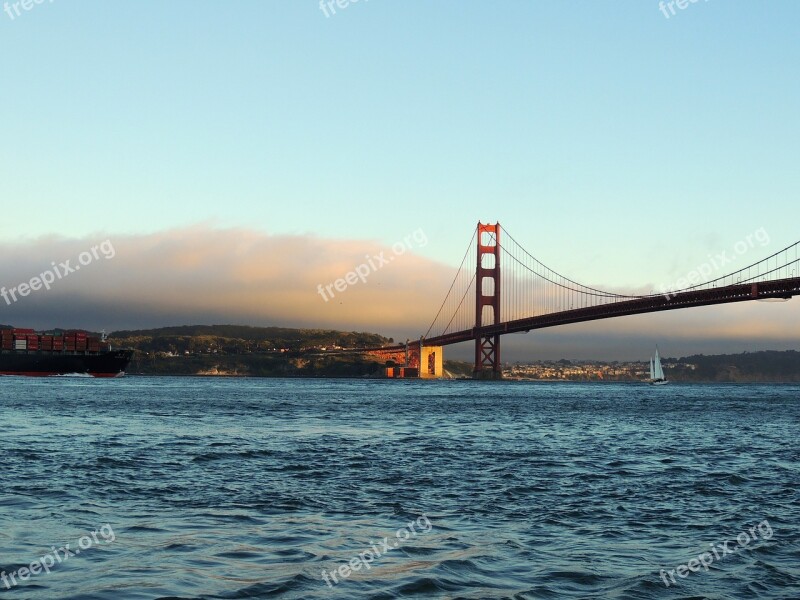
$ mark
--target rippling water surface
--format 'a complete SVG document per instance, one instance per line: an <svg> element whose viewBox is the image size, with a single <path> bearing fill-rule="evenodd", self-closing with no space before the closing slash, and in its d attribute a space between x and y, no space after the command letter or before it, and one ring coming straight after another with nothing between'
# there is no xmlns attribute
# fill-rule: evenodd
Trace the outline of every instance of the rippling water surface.
<svg viewBox="0 0 800 600"><path fill-rule="evenodd" d="M622 599L699 598L800 598L800 477L798 441L800 386L674 385L659 388L637 385L309 380L235 380L131 377L118 380L0 378L2 485L0 492L0 570L18 574L49 553L54 567L10 586L0 581L0 599L350 598L617 598ZM52 557L68 544L79 553L57 563ZM707 552L713 557L708 569L688 562ZM730 553L734 547L743 531L750 541ZM674 571L687 563L696 570Z"/></svg>

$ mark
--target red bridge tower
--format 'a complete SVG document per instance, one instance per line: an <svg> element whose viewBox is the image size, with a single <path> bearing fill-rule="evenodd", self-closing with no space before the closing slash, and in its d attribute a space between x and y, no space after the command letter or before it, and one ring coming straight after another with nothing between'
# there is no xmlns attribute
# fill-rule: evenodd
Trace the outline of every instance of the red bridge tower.
<svg viewBox="0 0 800 600"><path fill-rule="evenodd" d="M476 297L475 354L473 377L477 379L500 379L502 375L500 363L500 335L483 335L482 327L501 323L500 306L500 247L499 243L500 231L500 224L483 224L479 222L477 234Z"/></svg>

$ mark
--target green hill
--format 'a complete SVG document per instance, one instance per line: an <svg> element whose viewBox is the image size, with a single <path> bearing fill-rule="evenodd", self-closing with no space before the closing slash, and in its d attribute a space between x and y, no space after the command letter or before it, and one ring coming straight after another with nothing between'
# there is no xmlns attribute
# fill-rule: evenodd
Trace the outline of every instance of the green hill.
<svg viewBox="0 0 800 600"><path fill-rule="evenodd" d="M789 351L764 351L727 355L697 355L680 358L676 367L671 371L675 380L690 381L738 382L800 382L800 352L791 350Z"/></svg>
<svg viewBox="0 0 800 600"><path fill-rule="evenodd" d="M132 348L136 351L129 372L134 373L173 375L204 375L308 377L357 377L370 375L380 371L383 365L375 361L358 355L336 354L337 350L380 346L392 343L393 339L370 333L315 329L296 329L276 327L255 327L236 325L196 325L169 327L146 330L130 330L116 331L108 337L114 347Z"/></svg>
<svg viewBox="0 0 800 600"><path fill-rule="evenodd" d="M267 352L277 350L297 351L315 348L360 348L384 345L393 341L377 334L317 329L296 329L276 327L256 327L237 325L192 325L143 330L128 330L116 331L109 336L114 345L146 352L199 353L219 352L230 353Z"/></svg>

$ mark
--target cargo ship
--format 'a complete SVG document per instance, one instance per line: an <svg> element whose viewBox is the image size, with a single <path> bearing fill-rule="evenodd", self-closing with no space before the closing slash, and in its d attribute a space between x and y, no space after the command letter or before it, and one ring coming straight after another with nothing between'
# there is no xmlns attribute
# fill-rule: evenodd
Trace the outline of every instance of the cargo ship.
<svg viewBox="0 0 800 600"><path fill-rule="evenodd" d="M74 331L39 333L32 329L7 329L0 329L0 375L35 376L86 375L96 377L118 377L123 376L133 356L132 350L113 350L104 337L89 336L86 332Z"/></svg>

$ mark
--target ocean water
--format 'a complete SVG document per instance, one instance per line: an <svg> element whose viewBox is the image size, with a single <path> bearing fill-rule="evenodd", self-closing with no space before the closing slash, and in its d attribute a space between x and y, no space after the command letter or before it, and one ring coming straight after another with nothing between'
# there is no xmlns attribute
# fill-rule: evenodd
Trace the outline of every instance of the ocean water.
<svg viewBox="0 0 800 600"><path fill-rule="evenodd" d="M439 382L128 377L118 380L0 378L2 482L0 508L0 599L233 599L237 598L646 599L800 599L800 387L788 385L671 385Z"/></svg>

